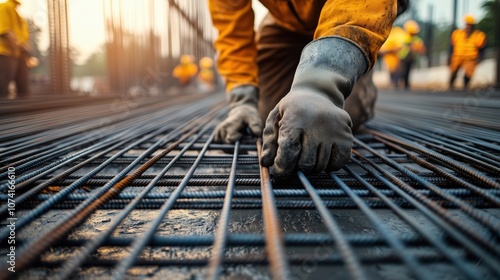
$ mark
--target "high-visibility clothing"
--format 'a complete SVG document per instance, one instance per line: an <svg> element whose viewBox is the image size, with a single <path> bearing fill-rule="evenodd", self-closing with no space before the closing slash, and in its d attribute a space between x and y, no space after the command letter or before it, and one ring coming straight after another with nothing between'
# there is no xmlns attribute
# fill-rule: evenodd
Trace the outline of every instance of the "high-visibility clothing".
<svg viewBox="0 0 500 280"><path fill-rule="evenodd" d="M29 40L29 35L28 26L26 22L18 13L16 9L16 4L14 0L10 0L0 5L0 35L11 33L15 36L17 40L19 45L27 44ZM0 55L2 55L17 58L21 56L21 53L19 49L15 47L12 47L11 43L4 37L0 37Z"/></svg>
<svg viewBox="0 0 500 280"><path fill-rule="evenodd" d="M365 1L339 0L292 0L288 1L260 0L282 27L291 31L304 34L314 34L314 39L332 36L344 38L358 46L365 55L370 69L374 63L379 49L389 34L397 12L397 0ZM218 36L215 42L215 47L218 52L218 69L225 81L227 92L238 85L253 85L258 86L258 71L255 59L257 54L254 27L254 14L250 0L229 1L225 0L209 0L209 6L214 25L219 32Z"/></svg>
<svg viewBox="0 0 500 280"><path fill-rule="evenodd" d="M425 53L425 46L423 40L419 37L415 35L413 35L407 34L407 35L403 43L403 46L398 55L401 60L407 59L409 55L410 57L412 60L416 54L421 54Z"/></svg>
<svg viewBox="0 0 500 280"><path fill-rule="evenodd" d="M213 66L213 60L209 57L204 57L200 59L199 64L200 69L198 75L199 80L204 83L208 85L213 85L214 83L215 76Z"/></svg>
<svg viewBox="0 0 500 280"><path fill-rule="evenodd" d="M477 60L475 59L468 59L464 57L456 56L452 56L450 63L450 70L452 73L456 73L461 67L463 69L465 76L470 78L472 77L474 72L477 65Z"/></svg>
<svg viewBox="0 0 500 280"><path fill-rule="evenodd" d="M181 63L174 68L172 75L179 80L179 81L181 85L185 85L197 74L198 70L196 64L192 63L184 63L186 64Z"/></svg>
<svg viewBox="0 0 500 280"><path fill-rule="evenodd" d="M383 61L385 66L390 73L394 73L394 72L398 71L400 63L400 62L399 58L396 53L386 53L383 57Z"/></svg>
<svg viewBox="0 0 500 280"><path fill-rule="evenodd" d="M212 68L202 68L199 73L198 76L200 80L204 82L209 84L213 84L214 83L214 79L215 77L214 72Z"/></svg>
<svg viewBox="0 0 500 280"><path fill-rule="evenodd" d="M401 27L394 27L391 31L390 35L380 49L380 54L383 55L383 61L385 66L390 73L394 73L398 71L400 62L399 56L399 52L402 48L407 34Z"/></svg>
<svg viewBox="0 0 500 280"><path fill-rule="evenodd" d="M468 37L465 30L461 29L462 30L456 30L452 33L451 40L451 44L453 48L452 56L460 57L466 59L470 59L474 60L478 58L479 50L486 45L486 36L484 32L478 30L474 30Z"/></svg>

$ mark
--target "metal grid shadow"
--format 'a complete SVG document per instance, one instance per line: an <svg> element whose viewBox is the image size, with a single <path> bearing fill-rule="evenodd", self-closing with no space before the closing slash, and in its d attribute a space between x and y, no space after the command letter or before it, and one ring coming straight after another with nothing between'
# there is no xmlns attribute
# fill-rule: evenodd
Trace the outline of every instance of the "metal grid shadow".
<svg viewBox="0 0 500 280"><path fill-rule="evenodd" d="M225 113L221 96L172 101L145 102L131 109L122 117L95 112L96 104L86 107L80 106L69 111L37 112L25 115L9 114L3 126L1 151L0 213L3 225L0 231L2 259L10 253L9 237L13 231L7 226L15 223L15 271L20 278L149 278L210 279L242 277L252 279L318 279L337 277L341 279L445 279L500 279L500 132L493 127L464 121L457 128L425 112L419 102L408 102L402 114L396 104L415 97L396 97L388 94L378 111L378 117L356 137L352 160L340 171L312 175L300 173L280 181L270 178L268 169L258 166L260 140L248 137L232 145L212 144L214 127ZM476 115L479 119L500 107L496 98L490 98ZM441 98L431 106L444 108L454 103L453 99ZM32 123L33 133L22 127L36 120L42 113L45 119L37 125ZM1 279L11 278L5 265L0 272ZM79 117L70 121L71 111ZM108 118L107 123L98 123L103 118ZM17 188L9 192L12 182Z"/></svg>

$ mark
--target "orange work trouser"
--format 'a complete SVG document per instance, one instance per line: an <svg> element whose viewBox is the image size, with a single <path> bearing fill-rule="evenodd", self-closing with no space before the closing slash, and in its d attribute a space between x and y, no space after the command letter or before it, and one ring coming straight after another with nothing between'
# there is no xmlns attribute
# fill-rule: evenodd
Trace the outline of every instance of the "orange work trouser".
<svg viewBox="0 0 500 280"><path fill-rule="evenodd" d="M452 56L450 66L450 70L452 74L452 75L456 75L457 71L461 68L463 68L466 77L471 78L475 70L477 64L477 60L473 58L469 58L456 56Z"/></svg>

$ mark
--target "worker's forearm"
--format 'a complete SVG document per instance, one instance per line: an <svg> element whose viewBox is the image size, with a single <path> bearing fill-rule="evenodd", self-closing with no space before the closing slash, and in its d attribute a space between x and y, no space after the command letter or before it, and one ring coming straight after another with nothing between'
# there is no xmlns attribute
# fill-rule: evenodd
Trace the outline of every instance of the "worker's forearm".
<svg viewBox="0 0 500 280"><path fill-rule="evenodd" d="M324 5L314 37L316 39L331 36L338 36L352 42L360 48L367 60L370 69L376 59L378 51L388 36L397 14L397 0L365 1L339 0L328 0Z"/></svg>
<svg viewBox="0 0 500 280"><path fill-rule="evenodd" d="M0 38L2 38L2 39L7 41L11 44L12 44L16 43L15 36L16 35L14 35L10 32L5 32L7 33L0 34Z"/></svg>
<svg viewBox="0 0 500 280"><path fill-rule="evenodd" d="M10 46L12 49L16 50L21 47L17 38L16 35L9 31L10 32L8 32L1 34L0 33L0 37L3 40L7 41L7 42Z"/></svg>
<svg viewBox="0 0 500 280"><path fill-rule="evenodd" d="M226 89L229 93L231 89L241 85L258 85L257 76L257 66L255 61L257 53L254 39L255 35L254 26L254 14L250 0L231 1L223 0L209 0L209 7L212 17L213 23L219 34L215 42L215 47L218 52L219 57L217 63L218 69L226 83Z"/></svg>

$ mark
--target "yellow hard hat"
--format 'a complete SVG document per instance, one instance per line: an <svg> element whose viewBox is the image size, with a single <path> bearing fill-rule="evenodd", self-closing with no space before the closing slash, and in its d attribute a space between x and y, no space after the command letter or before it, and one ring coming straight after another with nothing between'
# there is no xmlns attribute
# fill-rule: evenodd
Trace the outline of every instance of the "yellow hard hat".
<svg viewBox="0 0 500 280"><path fill-rule="evenodd" d="M180 62L183 64L193 63L194 59L195 58L191 55L190 55L184 54L186 55L182 55L180 59Z"/></svg>
<svg viewBox="0 0 500 280"><path fill-rule="evenodd" d="M209 57L202 57L204 58L200 59L200 63L199 61L200 67L205 68L209 68L213 67L213 60Z"/></svg>
<svg viewBox="0 0 500 280"><path fill-rule="evenodd" d="M417 22L413 20L409 20L405 22L404 27L405 31L409 33L410 34L417 34L420 32L420 28Z"/></svg>
<svg viewBox="0 0 500 280"><path fill-rule="evenodd" d="M466 15L464 18L464 20L466 24L475 25L476 23L475 18L471 15Z"/></svg>

